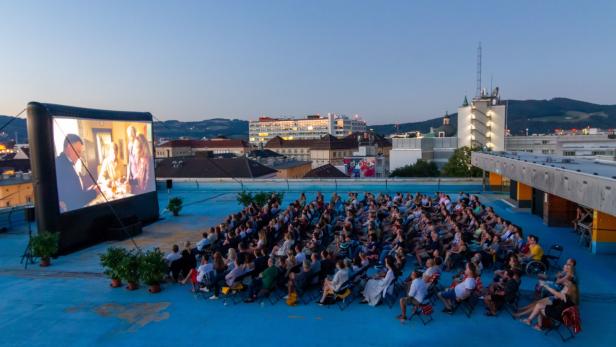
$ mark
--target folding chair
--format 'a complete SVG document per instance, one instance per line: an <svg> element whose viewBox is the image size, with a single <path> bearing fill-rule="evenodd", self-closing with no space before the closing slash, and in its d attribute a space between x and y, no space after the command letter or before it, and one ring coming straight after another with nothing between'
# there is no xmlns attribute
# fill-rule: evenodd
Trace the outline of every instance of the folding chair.
<svg viewBox="0 0 616 347"><path fill-rule="evenodd" d="M562 322L548 317L545 319L549 319L551 323L551 327L546 330L545 333L547 335L552 331L556 331L561 338L563 342L567 341L574 338L581 330L581 321L579 317L579 311L577 306L573 306L566 309L562 312ZM564 330L564 332L560 331Z"/></svg>
<svg viewBox="0 0 616 347"><path fill-rule="evenodd" d="M409 321L413 319L412 318L416 316L422 321L423 325L427 325L429 322L433 321L432 312L433 314L433 306L429 302L427 303L416 306L413 307L413 311L411 315L408 319Z"/></svg>
<svg viewBox="0 0 616 347"><path fill-rule="evenodd" d="M558 269L559 267L560 260L564 249L562 245L558 244L553 244L549 249L546 255L545 256L546 260L552 268Z"/></svg>

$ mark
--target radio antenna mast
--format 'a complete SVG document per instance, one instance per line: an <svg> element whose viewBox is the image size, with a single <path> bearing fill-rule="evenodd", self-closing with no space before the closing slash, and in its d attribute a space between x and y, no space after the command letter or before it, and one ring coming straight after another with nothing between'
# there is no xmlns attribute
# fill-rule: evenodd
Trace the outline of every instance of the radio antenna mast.
<svg viewBox="0 0 616 347"><path fill-rule="evenodd" d="M476 92L476 96L478 99L481 95L481 78L482 72L481 74L482 64L482 49L481 42L479 42L477 50L477 69Z"/></svg>

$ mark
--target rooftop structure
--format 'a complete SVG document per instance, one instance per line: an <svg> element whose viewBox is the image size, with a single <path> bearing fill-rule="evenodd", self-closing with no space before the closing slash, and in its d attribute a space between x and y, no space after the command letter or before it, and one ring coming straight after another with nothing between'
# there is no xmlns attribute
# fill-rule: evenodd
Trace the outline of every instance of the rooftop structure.
<svg viewBox="0 0 616 347"><path fill-rule="evenodd" d="M591 159L538 155L522 152L472 152L472 164L489 172L491 184L506 179L511 180L510 189L511 195L515 200L527 202L530 208L542 215L547 225L562 226L571 225L571 220L575 219L577 206L589 210L593 217L592 229L588 231L589 245L595 253L616 253L616 238L614 237L616 218L616 166L614 162Z"/></svg>

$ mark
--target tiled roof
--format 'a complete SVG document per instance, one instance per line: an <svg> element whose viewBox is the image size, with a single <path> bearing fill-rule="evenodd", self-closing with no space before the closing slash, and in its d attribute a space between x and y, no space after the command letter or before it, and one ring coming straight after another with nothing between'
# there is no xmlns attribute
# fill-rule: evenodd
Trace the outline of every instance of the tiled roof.
<svg viewBox="0 0 616 347"><path fill-rule="evenodd" d="M289 140L285 140L278 136L276 136L267 142L264 147L268 149L275 148L308 148L312 146L312 144L318 139L305 139Z"/></svg>
<svg viewBox="0 0 616 347"><path fill-rule="evenodd" d="M240 147L247 148L249 147L246 141L239 139L214 139L210 140L172 140L159 145L158 147L179 147L202 148L236 148Z"/></svg>
<svg viewBox="0 0 616 347"><path fill-rule="evenodd" d="M284 156L280 154L269 149L264 149L262 150L254 150L250 152L247 156L250 158L261 158L278 157L282 157Z"/></svg>
<svg viewBox="0 0 616 347"><path fill-rule="evenodd" d="M304 178L348 178L348 176L339 170L331 164L327 164L322 166L321 166L311 170L304 175Z"/></svg>
<svg viewBox="0 0 616 347"><path fill-rule="evenodd" d="M203 157L187 157L185 158L167 158L159 161L156 167L156 176L162 178L230 178L234 177L239 178L256 178L266 176L274 173L277 171L245 157L231 158L215 158L215 159Z"/></svg>
<svg viewBox="0 0 616 347"><path fill-rule="evenodd" d="M352 136L348 136L340 139L335 137L331 135L326 135L317 141L309 148L314 149L319 149L319 150L323 149L327 150L336 149L358 149L358 143L356 137Z"/></svg>

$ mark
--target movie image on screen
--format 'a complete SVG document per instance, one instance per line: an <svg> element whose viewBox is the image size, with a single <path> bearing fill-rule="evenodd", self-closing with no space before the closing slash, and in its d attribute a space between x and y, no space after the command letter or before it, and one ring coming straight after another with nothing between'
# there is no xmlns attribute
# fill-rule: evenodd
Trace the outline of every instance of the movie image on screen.
<svg viewBox="0 0 616 347"><path fill-rule="evenodd" d="M58 117L53 117L53 131L55 155L55 165L60 211L62 213L115 200L155 191L154 162L152 152L152 131L151 122L98 120Z"/></svg>

